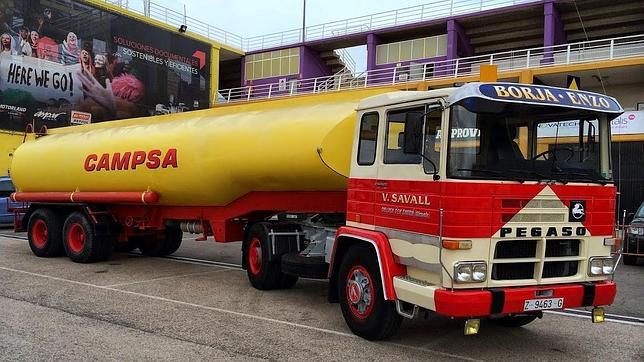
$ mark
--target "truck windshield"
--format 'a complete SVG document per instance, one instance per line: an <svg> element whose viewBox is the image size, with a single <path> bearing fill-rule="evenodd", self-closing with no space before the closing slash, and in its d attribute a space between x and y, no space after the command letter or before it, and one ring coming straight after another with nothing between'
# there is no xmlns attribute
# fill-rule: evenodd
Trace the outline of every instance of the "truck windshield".
<svg viewBox="0 0 644 362"><path fill-rule="evenodd" d="M608 126L600 127L601 123L609 121L604 117L587 111L567 111L560 114L549 112L542 107L538 111L527 107L520 112L507 113L472 113L460 104L452 107L450 122L448 149L448 177L456 178L489 179L524 181L545 181L606 183L610 181L611 176L608 157L609 135L601 135L601 129L608 130Z"/></svg>

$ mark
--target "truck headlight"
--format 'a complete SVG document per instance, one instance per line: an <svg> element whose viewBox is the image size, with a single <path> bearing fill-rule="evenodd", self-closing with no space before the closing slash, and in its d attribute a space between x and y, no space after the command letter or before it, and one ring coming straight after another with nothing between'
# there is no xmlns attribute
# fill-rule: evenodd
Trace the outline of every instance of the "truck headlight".
<svg viewBox="0 0 644 362"><path fill-rule="evenodd" d="M589 276L609 275L613 274L614 268L614 259L611 257L591 257L589 260L589 270L588 272Z"/></svg>
<svg viewBox="0 0 644 362"><path fill-rule="evenodd" d="M454 269L454 278L457 283L476 283L485 281L487 276L487 263L480 261L474 262L459 262L455 264Z"/></svg>
<svg viewBox="0 0 644 362"><path fill-rule="evenodd" d="M633 235L644 235L644 227L629 226L629 233Z"/></svg>

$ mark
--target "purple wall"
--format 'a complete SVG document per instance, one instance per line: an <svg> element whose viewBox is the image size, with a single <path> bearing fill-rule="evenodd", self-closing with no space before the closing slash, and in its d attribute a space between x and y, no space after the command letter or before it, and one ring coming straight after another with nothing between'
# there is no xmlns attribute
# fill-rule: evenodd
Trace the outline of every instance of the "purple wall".
<svg viewBox="0 0 644 362"><path fill-rule="evenodd" d="M371 33L367 35L367 70L376 69L376 48L381 42L380 38L375 34Z"/></svg>
<svg viewBox="0 0 644 362"><path fill-rule="evenodd" d="M474 50L470 43L469 39L461 25L455 19L450 19L447 23L447 34L448 38L447 43L447 59L455 59L459 57L465 57L474 55Z"/></svg>
<svg viewBox="0 0 644 362"><path fill-rule="evenodd" d="M306 46L300 46L300 73L303 79L319 77L332 75L330 67L327 66L325 62L320 56L319 52L316 51Z"/></svg>
<svg viewBox="0 0 644 362"><path fill-rule="evenodd" d="M544 4L544 39L543 41L544 47L552 46L564 43L566 39L564 28L564 24L553 0L547 0ZM552 51L552 49L546 48L544 51L544 56L541 62L548 65L554 61Z"/></svg>

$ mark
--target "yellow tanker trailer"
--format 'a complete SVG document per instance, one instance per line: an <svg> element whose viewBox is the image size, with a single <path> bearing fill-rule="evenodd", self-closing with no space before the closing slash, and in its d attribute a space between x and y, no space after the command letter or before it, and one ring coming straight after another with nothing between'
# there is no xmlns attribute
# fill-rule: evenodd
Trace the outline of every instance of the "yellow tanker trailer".
<svg viewBox="0 0 644 362"><path fill-rule="evenodd" d="M18 191L13 197L17 201L48 202L93 205L86 207L101 209L108 203L118 222L126 226L118 234L121 242L135 239L143 253L155 255L170 254L178 248L180 229L211 235L219 242L240 240L243 236L242 228L248 220L287 211L296 212L344 212L346 208L346 190L355 119L355 110L360 99L380 91L369 90L339 94L331 94L216 108L202 111L49 130L47 135L25 143L14 152L10 172ZM63 244L42 242L32 248L38 255L60 254ZM108 252L83 254L68 251L74 260L84 262L107 258ZM165 231L165 239L172 239L167 243L158 243L160 229ZM88 210L89 215L106 215L99 210ZM83 251L81 244L77 243L77 251ZM38 229L44 232L44 220Z"/></svg>

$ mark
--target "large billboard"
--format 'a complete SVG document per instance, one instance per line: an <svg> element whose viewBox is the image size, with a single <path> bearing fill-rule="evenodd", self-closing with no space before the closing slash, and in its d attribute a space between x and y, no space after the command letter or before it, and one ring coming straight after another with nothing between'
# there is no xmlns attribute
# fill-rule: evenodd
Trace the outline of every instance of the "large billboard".
<svg viewBox="0 0 644 362"><path fill-rule="evenodd" d="M160 28L77 1L65 0L0 0L0 129L22 131L32 122L37 132L44 124L49 128L206 108L209 104L210 74L210 45Z"/></svg>

